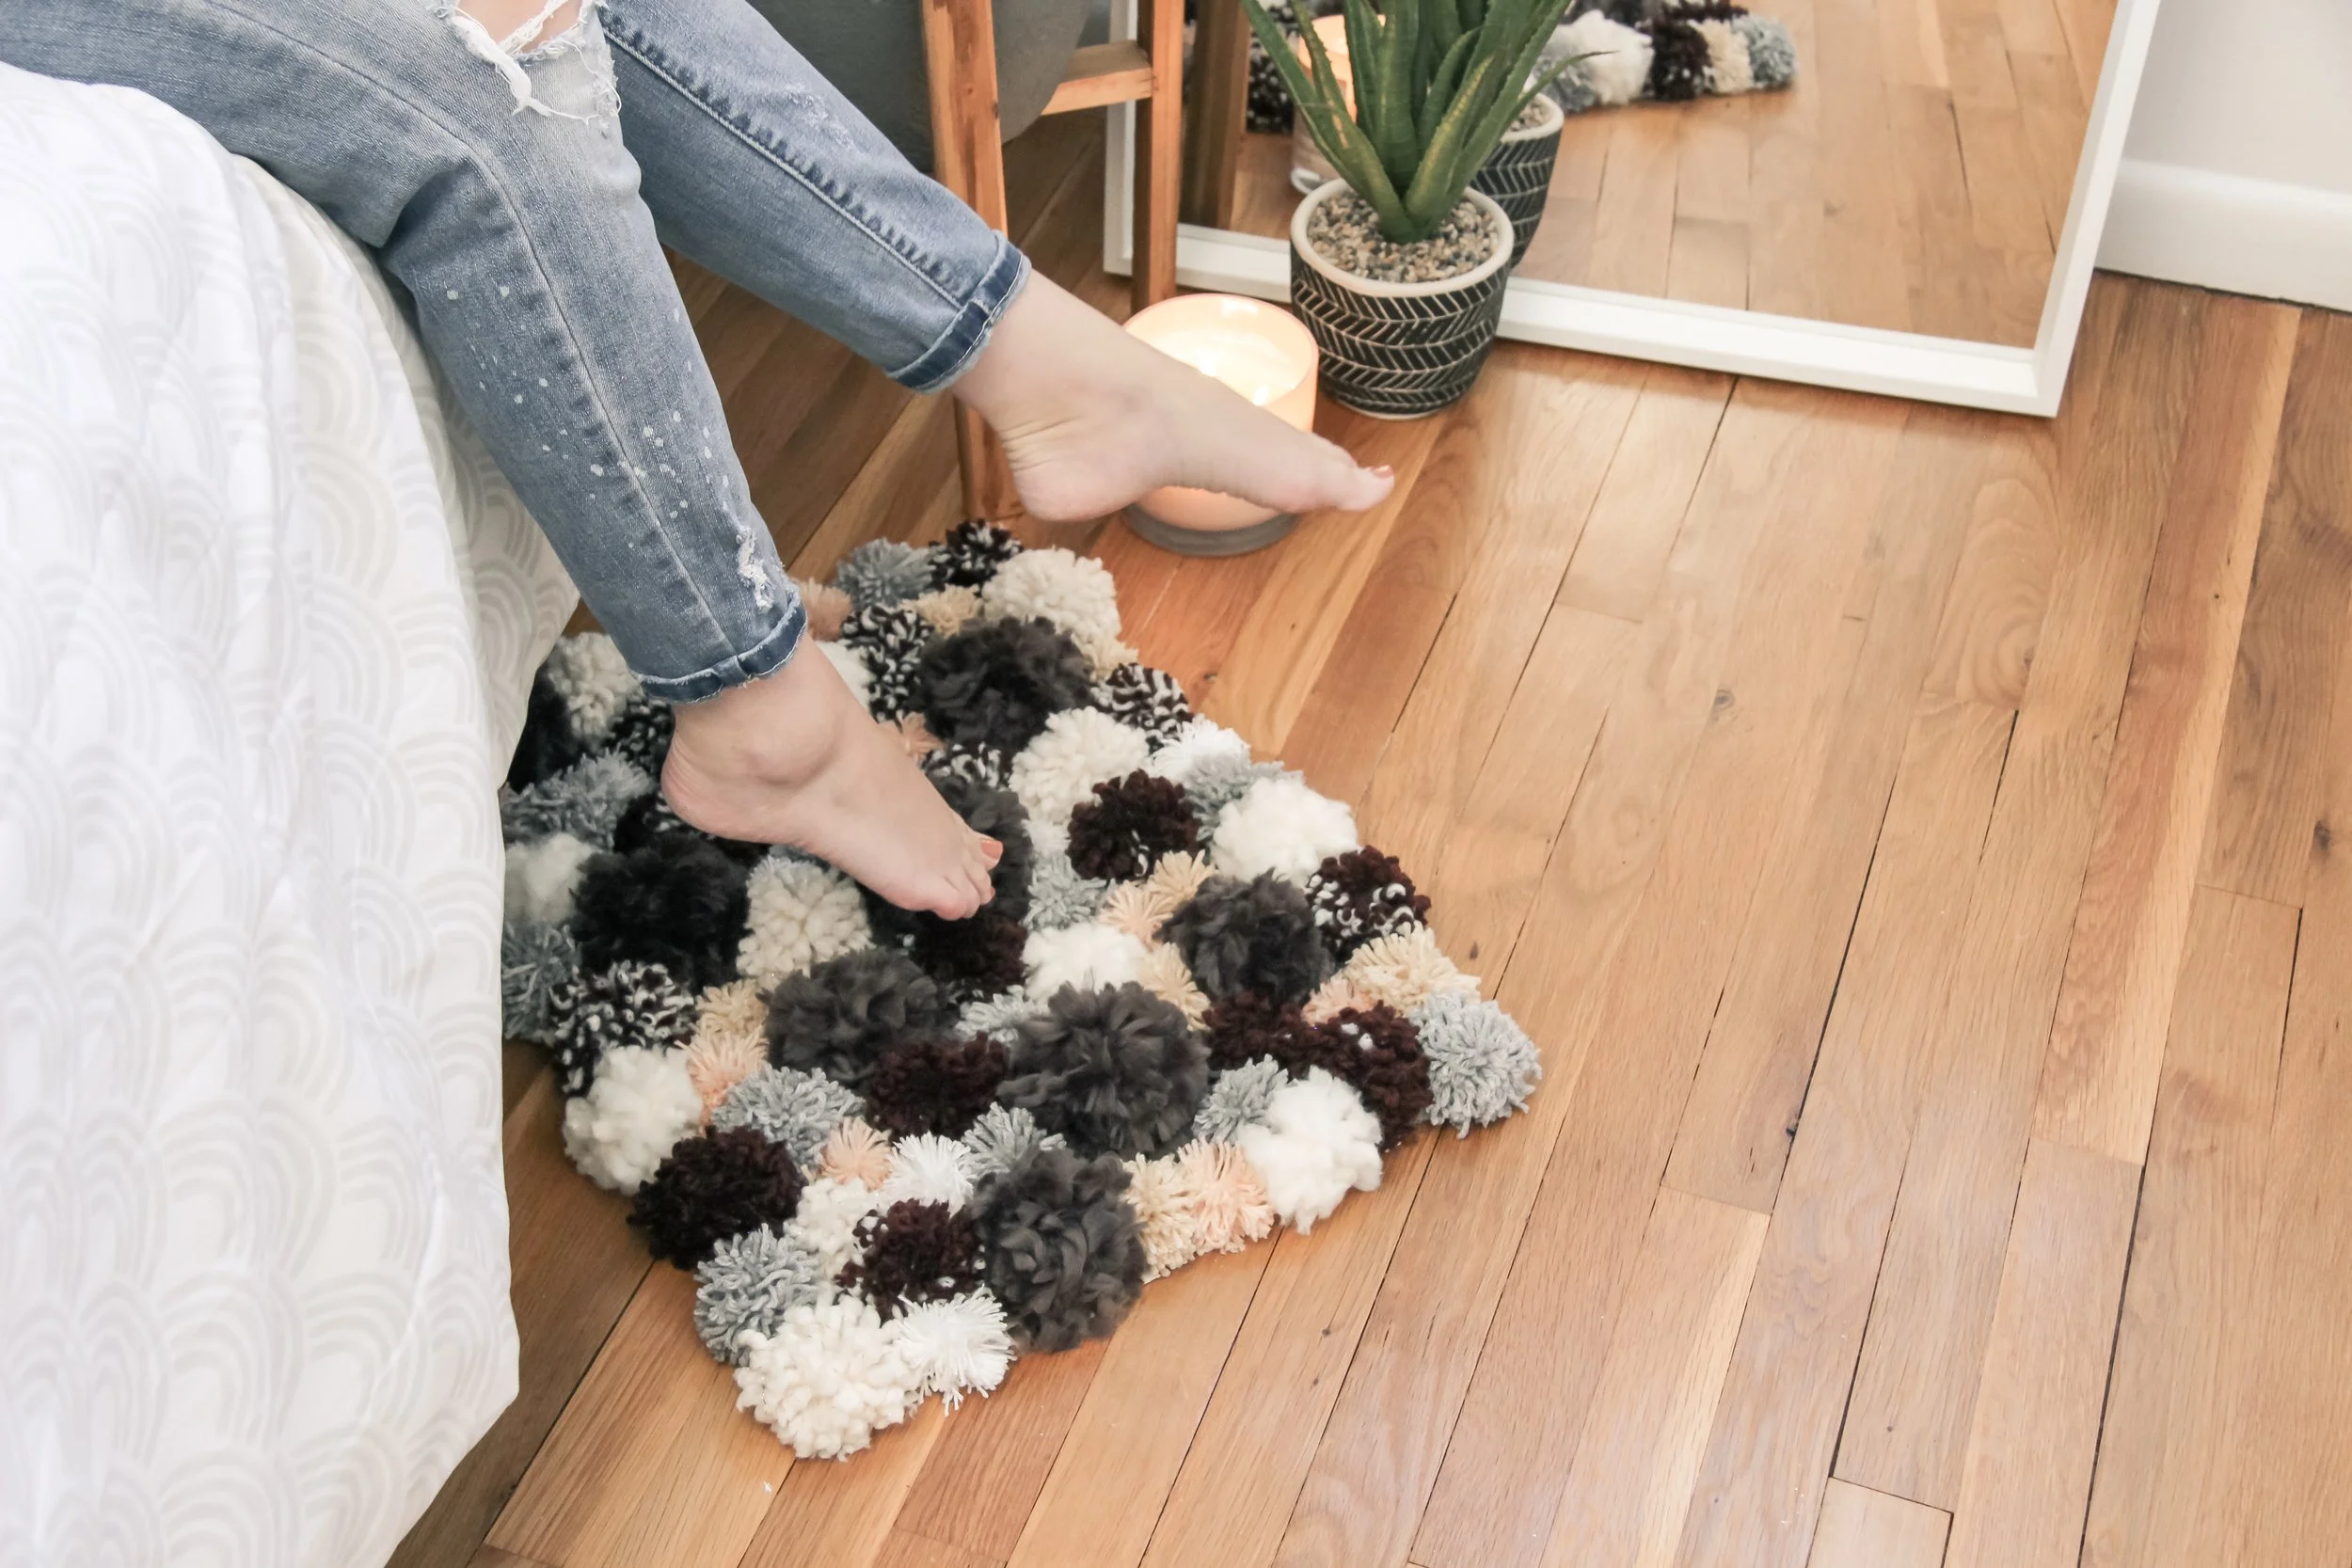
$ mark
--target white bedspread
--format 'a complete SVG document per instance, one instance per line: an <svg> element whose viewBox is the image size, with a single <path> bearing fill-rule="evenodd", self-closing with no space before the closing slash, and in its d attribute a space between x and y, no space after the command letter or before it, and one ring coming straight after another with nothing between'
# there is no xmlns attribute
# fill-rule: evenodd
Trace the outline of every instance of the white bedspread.
<svg viewBox="0 0 2352 1568"><path fill-rule="evenodd" d="M0 66L0 1564L365 1568L381 1560L516 1387L500 1151L498 955L501 862L494 797L532 672L573 601L546 545L470 436L445 426L420 351L366 259L313 211L176 114L136 93L60 84Z"/></svg>

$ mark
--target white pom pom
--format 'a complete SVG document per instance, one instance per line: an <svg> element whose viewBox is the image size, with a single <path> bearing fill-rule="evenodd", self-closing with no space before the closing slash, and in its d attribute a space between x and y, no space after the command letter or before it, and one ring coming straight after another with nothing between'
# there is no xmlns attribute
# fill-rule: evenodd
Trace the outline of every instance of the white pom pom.
<svg viewBox="0 0 2352 1568"><path fill-rule="evenodd" d="M563 1127L564 1147L576 1166L598 1185L628 1195L654 1174L675 1145L701 1125L704 1104L689 1072L686 1051L615 1046L599 1058L588 1092L566 1104Z"/></svg>
<svg viewBox="0 0 2352 1568"><path fill-rule="evenodd" d="M739 969L743 976L768 987L816 963L872 945L872 936L862 895L850 879L824 865L785 855L771 855L753 868L747 881L748 915L746 931L739 949Z"/></svg>
<svg viewBox="0 0 2352 1568"><path fill-rule="evenodd" d="M555 833L535 841L507 846L504 889L504 915L509 924L564 925L571 918L573 895L586 861L598 851L594 847L568 833Z"/></svg>
<svg viewBox="0 0 2352 1568"><path fill-rule="evenodd" d="M943 1301L918 1303L903 1308L895 1321L902 1351L922 1392L939 1392L948 1409L956 1408L967 1390L988 1394L1002 1383L1013 1356L1005 1311L993 1296L982 1290Z"/></svg>
<svg viewBox="0 0 2352 1568"><path fill-rule="evenodd" d="M918 1134L899 1139L893 1147L893 1169L877 1195L875 1207L884 1209L898 1202L911 1200L944 1204L952 1211L960 1211L972 1196L976 1172L972 1151L957 1140L935 1134Z"/></svg>
<svg viewBox="0 0 2352 1568"><path fill-rule="evenodd" d="M1182 784L1187 784L1200 767L1218 760L1247 765L1252 758L1248 745L1238 734L1205 718L1196 717L1185 723L1169 741L1152 756L1147 770L1153 775Z"/></svg>
<svg viewBox="0 0 2352 1568"><path fill-rule="evenodd" d="M1033 820L1065 826L1073 807L1092 798L1092 786L1098 782L1119 778L1144 767L1149 758L1149 739L1140 732L1094 708L1072 708L1052 715L1042 732L1016 756L1008 781Z"/></svg>
<svg viewBox="0 0 2352 1568"><path fill-rule="evenodd" d="M607 736L621 709L642 692L642 686L609 635L596 630L559 640L542 666L549 686L564 700L576 737L590 745Z"/></svg>
<svg viewBox="0 0 2352 1568"><path fill-rule="evenodd" d="M1121 628L1113 578L1101 562L1060 548L1030 549L1001 565L981 591L983 612L995 619L1044 619L1071 636L1079 645L1116 640Z"/></svg>
<svg viewBox="0 0 2352 1568"><path fill-rule="evenodd" d="M864 657L856 649L837 641L811 641L816 648L834 668L848 686L861 707L870 706L873 678Z"/></svg>
<svg viewBox="0 0 2352 1568"><path fill-rule="evenodd" d="M898 1423L920 1399L919 1378L902 1351L899 1334L861 1298L841 1297L791 1308L773 1336L747 1330L740 1338L746 1355L735 1373L739 1391L738 1404L769 1427L802 1458L839 1458L868 1447L874 1432Z"/></svg>
<svg viewBox="0 0 2352 1568"><path fill-rule="evenodd" d="M1547 53L1570 56L1590 55L1580 64L1600 104L1618 105L1633 102L1645 89L1650 71L1653 46L1646 33L1616 22L1597 8L1556 30Z"/></svg>
<svg viewBox="0 0 2352 1568"><path fill-rule="evenodd" d="M1295 776L1261 778L1219 813L1212 841L1212 858L1218 871L1246 879L1269 871L1304 885L1327 858L1361 847L1352 813L1346 805L1315 793Z"/></svg>
<svg viewBox="0 0 2352 1568"><path fill-rule="evenodd" d="M856 1224L877 1206L878 1194L859 1182L821 1177L804 1187L794 1219L790 1222L789 1232L818 1256L820 1276L831 1281L861 1251L855 1238Z"/></svg>
<svg viewBox="0 0 2352 1568"><path fill-rule="evenodd" d="M1030 932L1023 952L1030 995L1048 998L1065 985L1089 990L1118 986L1138 979L1149 952L1145 944L1132 935L1095 921L1058 929Z"/></svg>
<svg viewBox="0 0 2352 1568"><path fill-rule="evenodd" d="M1259 1174L1276 1214L1303 1233L1335 1210L1350 1189L1371 1191L1378 1187L1382 1173L1378 1121L1349 1085L1317 1067L1303 1079L1278 1089L1259 1120L1243 1125L1233 1140Z"/></svg>

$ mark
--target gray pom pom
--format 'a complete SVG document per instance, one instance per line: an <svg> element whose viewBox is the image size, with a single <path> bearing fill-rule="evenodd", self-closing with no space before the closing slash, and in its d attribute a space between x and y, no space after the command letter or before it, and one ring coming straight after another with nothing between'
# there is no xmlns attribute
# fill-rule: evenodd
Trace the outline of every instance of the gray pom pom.
<svg viewBox="0 0 2352 1568"><path fill-rule="evenodd" d="M1136 1214L1125 1197L1129 1172L1108 1154L1084 1163L1061 1149L1039 1148L1008 1172L984 1181L972 1201L975 1223L984 1242L986 1285L1003 1306L1017 1340L1027 1348L1053 1353L1112 1332L1138 1296L1147 1261Z"/></svg>
<svg viewBox="0 0 2352 1568"><path fill-rule="evenodd" d="M1012 990L998 996L972 1002L962 1008L957 1027L958 1033L966 1037L989 1037L1009 1045L1015 1037L1019 1024L1028 1020L1044 1016L1047 1010L1044 1003L1024 990Z"/></svg>
<svg viewBox="0 0 2352 1568"><path fill-rule="evenodd" d="M710 1117L713 1130L751 1127L787 1148L797 1164L815 1165L825 1141L844 1119L863 1113L859 1095L817 1072L770 1066L758 1069L735 1086Z"/></svg>
<svg viewBox="0 0 2352 1568"><path fill-rule="evenodd" d="M1582 62L1571 62L1554 78L1546 89L1565 114L1579 114L1595 107L1598 102L1598 95Z"/></svg>
<svg viewBox="0 0 2352 1568"><path fill-rule="evenodd" d="M509 797L501 805L503 837L510 845L563 832L600 847L611 848L615 823L633 802L653 791L654 780L643 769L622 756L608 752L591 756Z"/></svg>
<svg viewBox="0 0 2352 1568"><path fill-rule="evenodd" d="M713 1357L731 1365L740 1365L746 1355L739 1340L745 1332L774 1335L791 1307L816 1302L824 1284L816 1254L799 1239L770 1227L762 1227L718 1242L709 1257L696 1267L695 1328Z"/></svg>
<svg viewBox="0 0 2352 1568"><path fill-rule="evenodd" d="M551 1007L554 991L574 978L578 968L578 947L567 930L562 927L536 923L517 923L507 926L501 933L501 995L504 1037L546 1043L551 1036Z"/></svg>
<svg viewBox="0 0 2352 1568"><path fill-rule="evenodd" d="M1057 1134L1044 1133L1028 1111L998 1104L989 1107L960 1140L972 1154L976 1179L1002 1174L1020 1163L1038 1148L1067 1148L1065 1141Z"/></svg>
<svg viewBox="0 0 2352 1568"><path fill-rule="evenodd" d="M1526 1033L1497 1004L1465 993L1439 991L1409 1015L1428 1064L1432 1103L1422 1118L1432 1124L1452 1124L1462 1136L1473 1126L1493 1123L1524 1107L1527 1096L1543 1072L1539 1055Z"/></svg>
<svg viewBox="0 0 2352 1568"><path fill-rule="evenodd" d="M877 539L856 547L842 562L836 573L835 583L850 597L854 610L863 610L875 606L894 605L928 593L934 583L931 551L895 541Z"/></svg>
<svg viewBox="0 0 2352 1568"><path fill-rule="evenodd" d="M782 981L771 996L767 1031L771 1058L780 1065L818 1071L851 1088L861 1085L882 1051L909 1037L944 1033L958 1016L944 990L905 955L873 947L826 960Z"/></svg>
<svg viewBox="0 0 2352 1568"><path fill-rule="evenodd" d="M1032 930L1058 929L1090 921L1099 913L1108 895L1109 882L1080 876L1063 852L1039 851L1031 872L1028 924Z"/></svg>
<svg viewBox="0 0 2352 1568"><path fill-rule="evenodd" d="M1753 14L1738 18L1731 24L1747 42L1753 81L1757 89L1784 89L1794 81L1798 68L1797 53L1786 25L1776 19Z"/></svg>
<svg viewBox="0 0 2352 1568"><path fill-rule="evenodd" d="M1066 986L1050 998L1047 1016L1023 1022L1011 1050L1011 1071L997 1091L1002 1103L1030 1110L1041 1126L1064 1134L1075 1149L1123 1158L1158 1156L1182 1143L1207 1082L1207 1049L1179 1009L1133 982L1119 987L1084 991Z"/></svg>
<svg viewBox="0 0 2352 1568"><path fill-rule="evenodd" d="M1335 961L1320 937L1307 895L1298 886L1269 871L1247 881L1222 875L1210 877L1198 893L1163 923L1159 935L1181 952L1198 986L1214 1001L1222 1001L1250 990L1284 1005L1301 1006L1334 971Z"/></svg>
<svg viewBox="0 0 2352 1568"><path fill-rule="evenodd" d="M1240 798L1258 779L1282 776L1287 771L1279 763L1255 761L1242 755L1219 753L1204 759L1185 781L1186 794L1202 824L1213 824L1223 807Z"/></svg>
<svg viewBox="0 0 2352 1568"><path fill-rule="evenodd" d="M1194 1138L1210 1143L1232 1144L1242 1127L1262 1117L1275 1092L1291 1080L1285 1069L1271 1057L1259 1057L1216 1075L1195 1118L1192 1131Z"/></svg>

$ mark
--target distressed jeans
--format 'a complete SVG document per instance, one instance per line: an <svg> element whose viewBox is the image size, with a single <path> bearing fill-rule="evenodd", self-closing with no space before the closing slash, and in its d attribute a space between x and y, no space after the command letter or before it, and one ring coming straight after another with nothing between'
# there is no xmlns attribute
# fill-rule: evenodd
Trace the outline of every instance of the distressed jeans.
<svg viewBox="0 0 2352 1568"><path fill-rule="evenodd" d="M833 336L916 391L943 389L969 366L1028 275L1022 254L902 157L742 0L585 0L580 24L533 48L503 46L453 7L431 0L0 0L0 60L56 77L130 86L169 103L308 198L373 252L411 300L417 327L468 416L650 693L694 702L784 665L803 637L806 617L751 499L713 386L660 246L664 244Z"/></svg>

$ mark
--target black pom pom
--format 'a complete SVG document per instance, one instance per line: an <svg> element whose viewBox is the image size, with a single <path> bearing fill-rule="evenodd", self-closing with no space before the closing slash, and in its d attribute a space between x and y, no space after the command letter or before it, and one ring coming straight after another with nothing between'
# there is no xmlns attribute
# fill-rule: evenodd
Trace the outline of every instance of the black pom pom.
<svg viewBox="0 0 2352 1568"><path fill-rule="evenodd" d="M628 702L620 710L606 739L606 749L631 761L654 778L660 779L675 728L675 711L672 705L640 694Z"/></svg>
<svg viewBox="0 0 2352 1568"><path fill-rule="evenodd" d="M917 916L908 950L918 965L946 987L960 1003L995 996L1019 987L1026 976L1024 956L1028 931L1017 919L988 905L968 919L950 921L927 914Z"/></svg>
<svg viewBox="0 0 2352 1568"><path fill-rule="evenodd" d="M652 1256L689 1270L705 1261L720 1241L766 1226L782 1226L794 1217L803 1180L787 1148L752 1129L739 1128L704 1133L681 1141L635 1196L628 1222L644 1232Z"/></svg>
<svg viewBox="0 0 2352 1568"><path fill-rule="evenodd" d="M1170 741L1194 715L1180 683L1168 673L1132 662L1116 667L1095 691L1096 705L1116 719L1148 735L1155 746Z"/></svg>
<svg viewBox="0 0 2352 1568"><path fill-rule="evenodd" d="M1432 1101L1429 1069L1413 1022L1383 1003L1365 1009L1347 1008L1312 1028L1318 1062L1353 1085L1381 1123L1383 1149L1394 1148L1410 1134Z"/></svg>
<svg viewBox="0 0 2352 1568"><path fill-rule="evenodd" d="M857 1234L863 1252L840 1275L842 1285L865 1293L884 1319L894 1317L903 1305L949 1299L977 1289L981 1281L981 1254L977 1232L970 1217L951 1212L945 1203L902 1200L860 1221Z"/></svg>
<svg viewBox="0 0 2352 1568"><path fill-rule="evenodd" d="M549 682L544 669L535 675L529 695L525 723L506 776L509 787L520 790L572 767L584 753L574 736L567 705Z"/></svg>
<svg viewBox="0 0 2352 1568"><path fill-rule="evenodd" d="M587 862L574 895L572 928L585 966L600 967L625 959L662 964L686 987L696 990L734 980L747 917L746 872L712 844L680 835L667 835L630 854L598 853Z"/></svg>
<svg viewBox="0 0 2352 1568"><path fill-rule="evenodd" d="M1271 872L1246 882L1228 876L1214 876L1161 927L1160 936L1182 952L1196 981L1212 1001L1220 1001L1245 990L1258 990L1279 1002L1301 1004L1334 972L1334 960L1316 933L1313 915L1303 891Z"/></svg>
<svg viewBox="0 0 2352 1568"><path fill-rule="evenodd" d="M1065 987L1051 997L1046 1013L1019 1024L1012 1048L1010 1071L997 1093L1001 1103L1031 1112L1041 1128L1062 1134L1079 1152L1152 1157L1184 1143L1207 1083L1208 1053L1179 1009L1135 984L1091 990Z"/></svg>
<svg viewBox="0 0 2352 1568"><path fill-rule="evenodd" d="M1653 50L1647 87L1652 97L1664 102L1689 101L1708 90L1712 65L1706 37L1692 24L1674 18L1661 19L1649 28Z"/></svg>
<svg viewBox="0 0 2352 1568"><path fill-rule="evenodd" d="M1077 805L1069 820L1069 860L1080 876L1115 882L1145 878L1164 854L1199 848L1200 839L1199 816L1182 785L1137 769L1121 779L1095 784L1092 800Z"/></svg>
<svg viewBox="0 0 2352 1568"><path fill-rule="evenodd" d="M660 1050L684 1046L692 1038L698 1003L693 993L679 985L669 970L658 964L624 961L579 974L552 990L548 1005L548 1042L562 1093L572 1098L588 1092L596 1068L606 1051L623 1045Z"/></svg>
<svg viewBox="0 0 2352 1568"><path fill-rule="evenodd" d="M1019 752L1042 730L1052 713L1089 704L1092 691L1091 668L1070 637L1043 620L999 620L981 623L931 643L917 663L913 699L935 736L955 745L993 747L1009 755Z"/></svg>
<svg viewBox="0 0 2352 1568"><path fill-rule="evenodd" d="M1262 1057L1270 1057L1295 1072L1303 1072L1306 1066L1316 1064L1321 1047L1297 1006L1278 1003L1261 992L1245 990L1211 1006L1203 1021L1211 1069L1220 1072Z"/></svg>
<svg viewBox="0 0 2352 1568"><path fill-rule="evenodd" d="M878 720L892 721L911 709L914 674L922 652L935 637L924 616L904 604L872 605L850 615L842 627L839 641L862 654L870 680L869 709Z"/></svg>
<svg viewBox="0 0 2352 1568"><path fill-rule="evenodd" d="M903 1041L884 1051L867 1077L863 1089L867 1121L894 1136L931 1133L960 1138L993 1101L1008 1069L1007 1049L994 1038L981 1039L927 1038Z"/></svg>
<svg viewBox="0 0 2352 1568"><path fill-rule="evenodd" d="M781 982L771 995L767 1030L771 1059L777 1065L819 1071L850 1089L860 1088L884 1049L906 1038L946 1034L957 1016L947 994L905 955L882 949L866 949L821 962Z"/></svg>
<svg viewBox="0 0 2352 1568"><path fill-rule="evenodd" d="M1342 965L1360 947L1375 938L1425 921L1430 900L1420 893L1396 859L1369 847L1327 859L1306 887L1316 927Z"/></svg>
<svg viewBox="0 0 2352 1568"><path fill-rule="evenodd" d="M1039 1147L1006 1172L981 1182L971 1208L984 1247L984 1281L1005 1308L1016 1339L1025 1349L1054 1352L1112 1333L1138 1297L1147 1261L1135 1212L1124 1197L1129 1175L1118 1160L1107 1155L1082 1162L1064 1149Z"/></svg>
<svg viewBox="0 0 2352 1568"><path fill-rule="evenodd" d="M953 527L933 555L935 578L940 586L982 587L1002 563L1022 553L1023 546L1011 532L980 519L971 519Z"/></svg>
<svg viewBox="0 0 2352 1568"><path fill-rule="evenodd" d="M771 846L717 837L689 824L677 816L658 789L632 801L615 823L612 848L624 854L649 847L664 838L675 836L714 845L731 860L747 869L766 857Z"/></svg>

